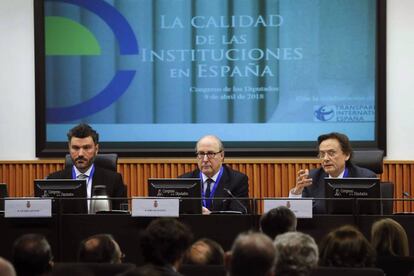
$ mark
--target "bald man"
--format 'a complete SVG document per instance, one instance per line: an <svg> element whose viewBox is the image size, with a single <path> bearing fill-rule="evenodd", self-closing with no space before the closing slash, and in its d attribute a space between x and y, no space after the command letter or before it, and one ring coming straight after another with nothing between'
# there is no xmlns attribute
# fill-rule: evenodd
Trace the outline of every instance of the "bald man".
<svg viewBox="0 0 414 276"><path fill-rule="evenodd" d="M115 240L110 234L98 234L89 237L81 242L78 253L78 261L81 262L104 263L109 263L118 264L122 262L122 258L123 254L118 243Z"/></svg>
<svg viewBox="0 0 414 276"><path fill-rule="evenodd" d="M225 155L223 143L217 136L211 135L205 135L196 143L196 153L198 168L192 172L179 176L185 178L200 178L202 182L203 214L208 214L212 211L237 211L243 213L247 213L248 208L246 202L242 200L235 200L231 198L248 198L248 177L243 173L233 170L229 167L223 164ZM213 199L215 198L224 198L222 199Z"/></svg>
<svg viewBox="0 0 414 276"><path fill-rule="evenodd" d="M238 235L233 244L230 252L226 252L225 257L225 265L229 276L273 276L275 249L271 239L263 233L248 232L246 233L242 233Z"/></svg>
<svg viewBox="0 0 414 276"><path fill-rule="evenodd" d="M0 275L5 276L16 276L16 272L15 272L14 268L11 263L4 259L5 258L0 257Z"/></svg>

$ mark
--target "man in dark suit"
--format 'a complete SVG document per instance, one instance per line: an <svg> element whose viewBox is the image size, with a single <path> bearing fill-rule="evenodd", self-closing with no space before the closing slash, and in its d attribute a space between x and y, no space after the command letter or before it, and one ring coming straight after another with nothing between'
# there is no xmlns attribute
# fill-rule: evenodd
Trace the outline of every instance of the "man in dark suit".
<svg viewBox="0 0 414 276"><path fill-rule="evenodd" d="M224 148L220 139L213 135L208 135L203 137L197 142L196 149L196 154L199 168L192 172L179 176L185 178L199 178L202 180L203 214L208 214L212 211L239 211L243 213L247 213L246 203L233 198L248 198L248 177L243 173L233 170L229 167L223 164L224 158ZM230 198L228 199L213 199L215 198Z"/></svg>
<svg viewBox="0 0 414 276"><path fill-rule="evenodd" d="M99 134L87 124L79 124L70 130L67 135L70 155L74 165L63 170L53 173L48 176L49 179L87 179L87 194L89 199L93 194L93 188L97 185L101 185L105 186L108 197L126 197L126 192L122 177L119 173L99 167L94 165L94 161L99 149ZM120 205L121 201L117 200L112 202L112 209L120 209Z"/></svg>
<svg viewBox="0 0 414 276"><path fill-rule="evenodd" d="M142 275L182 276L182 274L178 272L184 257L193 240L193 234L189 228L184 224L172 218L161 218L152 221L145 230L141 237L140 243L141 251L146 263L144 267L155 271L155 273L141 274Z"/></svg>
<svg viewBox="0 0 414 276"><path fill-rule="evenodd" d="M34 275L48 275L52 269L54 265L52 252L50 244L44 236L40 234L33 234L29 233L21 236L14 242L12 250L12 262L16 271L17 275L21 276Z"/></svg>
<svg viewBox="0 0 414 276"><path fill-rule="evenodd" d="M238 235L233 243L231 251L225 253L225 266L229 276L269 276L273 275L274 263L276 253L271 239L263 233L255 232L245 232ZM281 276L285 274L277 274Z"/></svg>
<svg viewBox="0 0 414 276"><path fill-rule="evenodd" d="M318 138L318 157L321 161L321 168L310 170L298 170L296 185L290 192L290 197L304 197L325 198L325 183L324 179L327 177L338 178L350 177L351 178L375 178L376 174L370 170L356 166L351 163L352 149L349 139L346 135L334 132L328 134L320 135ZM314 213L326 213L325 200L316 200L314 204Z"/></svg>

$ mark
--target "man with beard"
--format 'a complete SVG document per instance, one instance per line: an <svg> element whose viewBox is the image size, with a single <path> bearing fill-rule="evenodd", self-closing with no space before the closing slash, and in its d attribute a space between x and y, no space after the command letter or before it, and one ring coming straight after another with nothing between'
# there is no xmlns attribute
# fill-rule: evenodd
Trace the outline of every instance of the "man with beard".
<svg viewBox="0 0 414 276"><path fill-rule="evenodd" d="M53 173L47 177L50 179L87 179L87 197L91 199L92 195L93 187L97 185L102 185L106 187L107 196L117 198L126 197L126 191L121 174L94 165L94 161L99 149L99 134L87 124L82 123L69 130L68 135L68 145L71 158L74 165L71 167L67 167L63 170ZM121 201L112 200L112 209L120 209L120 205Z"/></svg>
<svg viewBox="0 0 414 276"><path fill-rule="evenodd" d="M321 162L321 168L310 170L306 169L299 170L297 174L296 185L290 192L289 197L300 197L325 198L325 183L324 179L327 177L334 178L343 178L347 177L352 178L375 178L376 174L368 169L359 167L351 163L352 151L351 143L346 135L335 132L318 136L318 157ZM314 213L326 213L325 200L316 200L314 203Z"/></svg>

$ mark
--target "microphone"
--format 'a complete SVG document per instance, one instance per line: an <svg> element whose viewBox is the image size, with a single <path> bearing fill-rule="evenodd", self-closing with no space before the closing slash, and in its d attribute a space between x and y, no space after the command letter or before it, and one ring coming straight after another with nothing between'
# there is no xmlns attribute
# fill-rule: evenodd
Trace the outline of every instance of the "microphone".
<svg viewBox="0 0 414 276"><path fill-rule="evenodd" d="M240 200L236 198L230 190L226 188L222 189L234 200L238 203L237 204L241 207L243 211L242 214L247 214L248 212L246 206L240 202Z"/></svg>
<svg viewBox="0 0 414 276"><path fill-rule="evenodd" d="M402 193L402 197L405 198L409 199L410 201L410 203L412 203L413 197L411 197L410 193L405 191L403 192ZM412 214L412 212L402 211L404 212L398 212L393 214L404 214L402 215L408 214Z"/></svg>

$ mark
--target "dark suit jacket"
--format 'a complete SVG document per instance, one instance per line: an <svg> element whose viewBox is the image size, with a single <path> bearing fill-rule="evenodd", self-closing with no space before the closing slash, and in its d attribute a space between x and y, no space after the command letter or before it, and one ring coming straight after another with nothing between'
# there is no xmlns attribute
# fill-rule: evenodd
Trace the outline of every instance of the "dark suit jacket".
<svg viewBox="0 0 414 276"><path fill-rule="evenodd" d="M304 188L302 195L304 197L325 198L325 183L324 178L329 176L322 168L317 168L319 169L314 169L310 171L309 176L312 180L312 185ZM347 165L348 171L348 177L353 178L351 177L358 178L374 178L378 176L375 173L368 169L356 166L352 164ZM314 213L326 213L326 205L324 200L315 200L314 202L313 209Z"/></svg>
<svg viewBox="0 0 414 276"><path fill-rule="evenodd" d="M223 173L216 189L214 196L216 198L232 198L228 193L224 191L224 188L230 190L234 197L239 198L248 198L248 177L244 174L240 172L232 170L229 166L223 165ZM235 200L218 199L212 201L212 205L209 211L239 211L245 214L246 210L249 210L247 202ZM201 170L197 169L192 172L184 174L178 177L185 178L200 178L200 171Z"/></svg>
<svg viewBox="0 0 414 276"><path fill-rule="evenodd" d="M168 266L154 265L149 263L131 270L125 272L121 274L116 274L119 276L126 276L145 275L168 276L184 276L180 273L175 271L172 267Z"/></svg>
<svg viewBox="0 0 414 276"><path fill-rule="evenodd" d="M92 192L95 185L102 185L106 186L106 190L108 197L121 197L126 198L126 191L125 186L123 183L122 177L119 173L109 170L95 166L95 171L93 175L92 182ZM63 170L51 174L46 178L51 179L72 179L72 167L68 167ZM120 203L125 202L121 200L112 200L112 209L116 210L120 210Z"/></svg>

